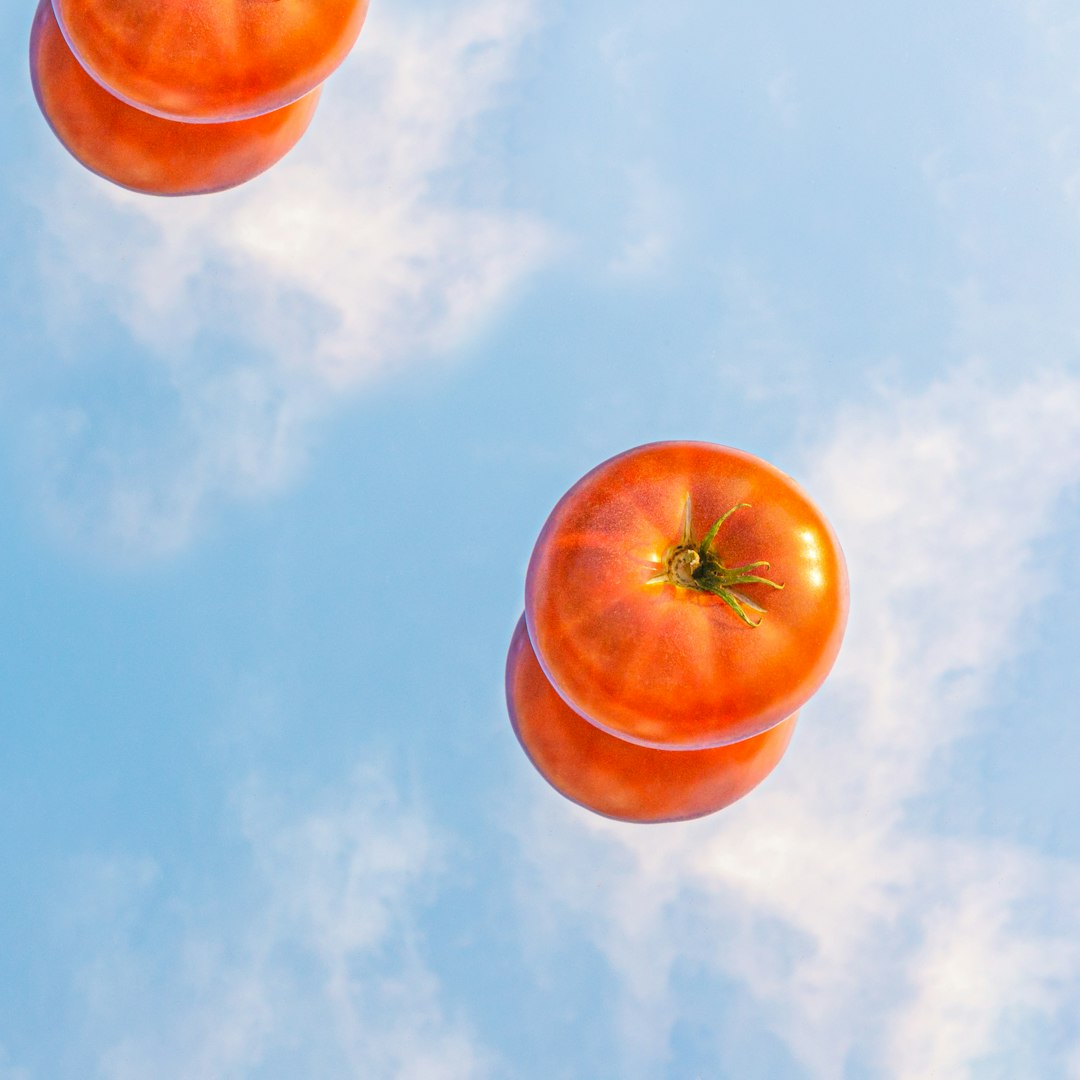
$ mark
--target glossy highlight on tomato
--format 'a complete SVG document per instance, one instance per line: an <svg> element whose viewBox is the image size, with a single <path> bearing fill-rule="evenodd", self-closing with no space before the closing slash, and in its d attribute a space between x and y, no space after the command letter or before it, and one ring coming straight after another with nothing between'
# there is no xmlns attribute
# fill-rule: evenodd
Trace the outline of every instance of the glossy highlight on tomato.
<svg viewBox="0 0 1080 1080"><path fill-rule="evenodd" d="M73 52L91 75L115 96L144 111L167 118L197 122L216 122L243 119L289 105L322 83L341 63L358 37L367 12L368 0L53 0L59 24Z"/></svg>
<svg viewBox="0 0 1080 1080"><path fill-rule="evenodd" d="M209 124L186 124L153 116L134 108L109 94L85 72L62 37L49 0L40 1L32 28L30 42L30 68L34 91L44 116L64 147L88 169L119 185L145 194L170 195L204 194L232 187L255 177L282 158L306 132L316 109L321 87L283 109L246 120Z"/></svg>
<svg viewBox="0 0 1080 1080"><path fill-rule="evenodd" d="M543 528L531 558L526 579L526 622L537 657L551 684L573 710L613 735L646 746L681 749L716 747L759 735L798 711L823 682L838 655L848 612L848 581L843 554L831 526L795 481L768 463L740 450L702 442L661 442L638 447L604 462L576 483L558 503Z"/></svg>
<svg viewBox="0 0 1080 1080"><path fill-rule="evenodd" d="M644 823L674 822L704 816L729 806L757 786L778 765L794 732L797 714L750 739L715 748L696 750L670 750L645 747L614 737L573 712L551 686L536 659L523 617L513 633L506 666L506 695L511 722L524 751L542 776L565 797L591 811L622 821Z"/></svg>

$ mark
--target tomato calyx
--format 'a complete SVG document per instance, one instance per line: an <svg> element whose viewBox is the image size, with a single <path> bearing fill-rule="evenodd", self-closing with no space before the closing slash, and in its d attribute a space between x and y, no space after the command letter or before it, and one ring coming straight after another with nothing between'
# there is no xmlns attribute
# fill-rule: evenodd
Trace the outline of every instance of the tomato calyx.
<svg viewBox="0 0 1080 1080"><path fill-rule="evenodd" d="M762 560L728 568L711 548L722 525L739 509L750 509L750 504L742 503L733 506L714 523L699 544L693 540L692 506L691 497L687 492L680 541L670 546L663 556L661 571L648 579L646 584L669 583L681 588L710 593L723 600L744 623L751 627L759 626L766 611L759 603L736 587L758 583L779 590L784 586L754 572L769 569L769 561ZM757 620L750 618L746 608L760 615Z"/></svg>

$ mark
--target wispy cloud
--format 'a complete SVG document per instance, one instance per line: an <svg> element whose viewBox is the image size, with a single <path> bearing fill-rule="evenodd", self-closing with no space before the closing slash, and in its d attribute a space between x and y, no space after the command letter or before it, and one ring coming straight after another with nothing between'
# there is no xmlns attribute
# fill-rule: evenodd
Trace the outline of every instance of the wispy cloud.
<svg viewBox="0 0 1080 1080"><path fill-rule="evenodd" d="M241 867L228 894L207 899L169 879L165 870L146 859L91 859L73 868L72 894L81 897L70 920L87 1057L104 1080L189 1080L193 1077L298 1076L466 1080L487 1075L492 1061L466 1028L443 1011L440 983L423 962L416 907L443 865L443 841L376 770L358 769L349 788L300 807L286 804L257 785L248 785L234 800L240 838L235 865Z"/></svg>
<svg viewBox="0 0 1080 1080"><path fill-rule="evenodd" d="M982 1058L995 1058L1010 1075L1061 1075L1076 1046L1080 983L1080 866L979 836L937 834L916 822L911 811L914 798L950 798L931 786L945 752L973 733L974 711L992 695L1003 664L1015 659L1015 630L1049 588L1051 569L1036 562L1033 544L1053 530L1058 499L1080 479L1080 379L1047 375L1001 387L970 367L907 399L860 408L838 418L832 439L815 454L803 476L838 527L851 567L853 608L845 651L828 685L809 707L788 759L761 790L717 818L661 830L638 830L597 820L546 797L528 831L534 902L571 913L587 927L621 978L621 1041L630 1040L625 1075L655 1076L681 1005L671 977L679 960L736 980L811 1076L834 1077L855 1062L898 1078L966 1076ZM1002 588L1003 567L1023 588Z"/></svg>
<svg viewBox="0 0 1080 1080"><path fill-rule="evenodd" d="M609 262L609 271L617 277L635 278L661 274L668 268L672 247L681 227L676 197L669 187L660 180L654 167L640 164L629 171L627 178L627 205L625 213L624 237L621 249Z"/></svg>
<svg viewBox="0 0 1080 1080"><path fill-rule="evenodd" d="M922 937L905 964L906 998L889 1018L883 1057L897 1077L963 1077L981 1060L998 1058L997 1071L1015 1075L1066 1075L1070 1039L1075 1040L1080 1003L1075 999L1080 986L1080 949L1074 912L1080 902L1080 866L1030 856L1004 845L987 844L981 848L945 842L936 847L925 870L945 880L922 915ZM1057 905L1058 915L1030 917L1033 906ZM1057 1042L1047 1018L1058 1018L1064 1031L1073 1033Z"/></svg>
<svg viewBox="0 0 1080 1080"><path fill-rule="evenodd" d="M136 554L166 552L185 543L208 505L219 499L256 495L282 485L302 462L313 421L343 394L432 358L472 331L545 256L550 238L542 223L499 205L490 163L478 163L474 137L483 114L496 107L513 73L518 48L535 21L532 0L483 0L474 4L410 16L382 7L372 13L356 50L326 90L313 128L295 153L251 185L201 200L152 200L120 191L71 166L49 198L46 285L83 334L102 303L144 353L144 370L133 380L126 413L109 424L74 390L66 404L39 410L33 440L48 481L55 518L82 538L96 531L111 547ZM139 384L156 407L153 419L139 424Z"/></svg>

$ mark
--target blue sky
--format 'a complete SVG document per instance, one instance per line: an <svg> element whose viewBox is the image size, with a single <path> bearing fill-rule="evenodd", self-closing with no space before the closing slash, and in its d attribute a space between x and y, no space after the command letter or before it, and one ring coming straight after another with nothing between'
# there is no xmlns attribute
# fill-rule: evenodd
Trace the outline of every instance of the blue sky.
<svg viewBox="0 0 1080 1080"><path fill-rule="evenodd" d="M196 200L153 200L112 189L67 158L36 111L24 60L32 6L3 8L3 355L0 367L0 853L0 1079L696 1080L1080 1077L1080 812L1075 794L1080 444L1080 23L1060 0L866 6L765 4L401 0L375 3L357 48L328 85L311 131L287 160L242 189ZM843 654L773 777L740 804L700 822L640 829L592 817L550 791L517 748L502 705L502 669L534 537L557 498L586 470L617 451L658 438L701 438L757 452L798 478L834 521L852 570L852 616Z"/></svg>

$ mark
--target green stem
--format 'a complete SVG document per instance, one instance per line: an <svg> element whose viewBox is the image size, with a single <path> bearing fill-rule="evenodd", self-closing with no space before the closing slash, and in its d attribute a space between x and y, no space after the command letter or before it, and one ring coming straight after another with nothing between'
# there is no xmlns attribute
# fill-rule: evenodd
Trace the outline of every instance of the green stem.
<svg viewBox="0 0 1080 1080"><path fill-rule="evenodd" d="M758 627L762 619L753 620L747 613L747 608L764 616L765 610L758 602L736 587L743 585L761 585L779 590L785 586L752 572L761 569L769 570L769 562L762 560L728 568L712 548L719 530L732 514L741 509L750 509L749 504L741 503L732 507L713 524L699 544L694 544L691 497L688 492L684 509L680 541L669 548L664 557L662 571L649 579L649 583L667 582L679 587L712 594L721 599L747 626Z"/></svg>

